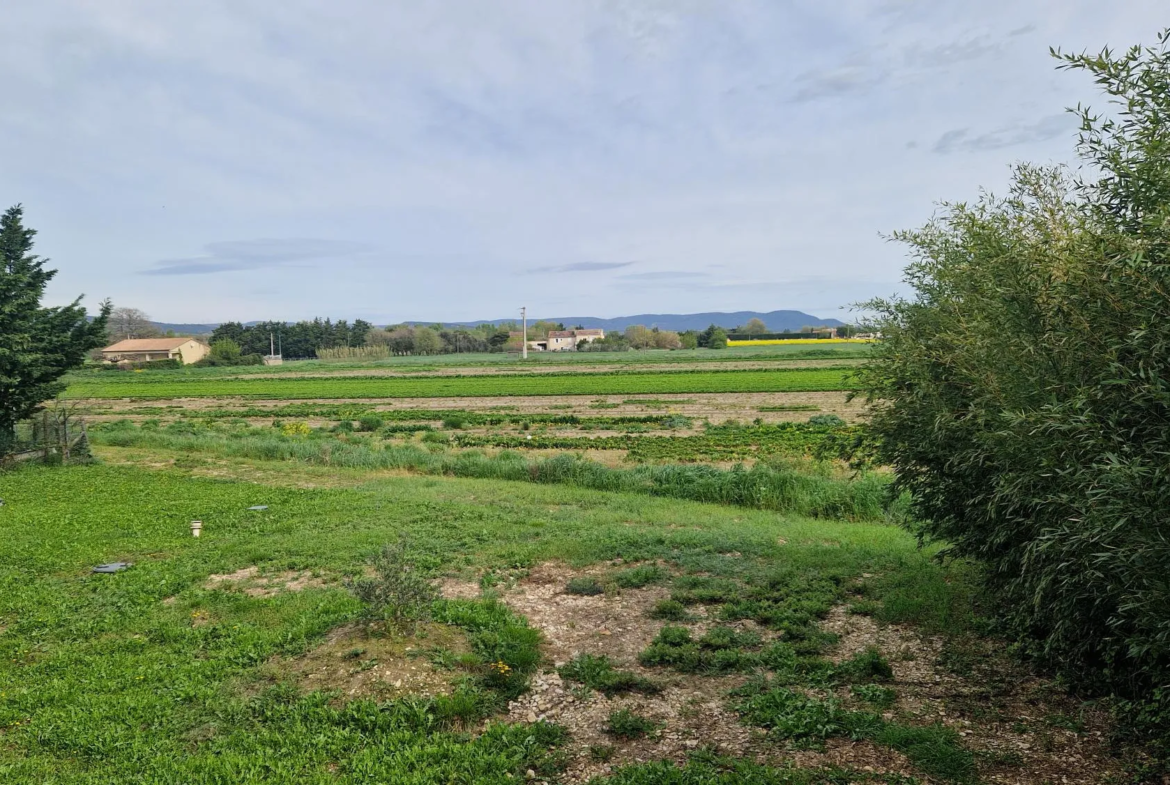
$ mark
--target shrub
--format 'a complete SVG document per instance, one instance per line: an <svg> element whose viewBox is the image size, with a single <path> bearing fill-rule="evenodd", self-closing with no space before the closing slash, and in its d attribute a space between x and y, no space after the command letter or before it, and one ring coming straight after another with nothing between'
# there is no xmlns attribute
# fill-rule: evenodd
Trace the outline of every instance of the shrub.
<svg viewBox="0 0 1170 785"><path fill-rule="evenodd" d="M283 436L306 436L310 434L311 430L307 423L299 422L287 422L281 424L280 429Z"/></svg>
<svg viewBox="0 0 1170 785"><path fill-rule="evenodd" d="M411 629L417 622L429 619L432 604L439 598L439 592L432 582L418 569L404 540L386 546L370 561L375 575L350 581L349 588L363 604L366 618L382 620L400 629ZM489 662L503 658L493 651L488 653Z"/></svg>
<svg viewBox="0 0 1170 785"><path fill-rule="evenodd" d="M1170 501L1170 431L1166 417L1166 381L1170 375L1170 167L1166 166L1166 141L1170 136L1170 34L1167 30L1153 48L1063 57L1062 67L1088 71L1116 104L1116 118L1082 109L1079 154L1092 179L1080 180L1062 171L1020 166L1006 198L985 197L974 205L950 205L922 230L897 234L913 255L906 275L915 291L914 300L872 302L883 336L858 378L873 406L872 424L880 459L896 469L897 489L912 492L919 536L948 542L950 554L984 562L987 588L1006 628L1081 687L1144 697L1170 673L1170 612L1164 571L1170 557L1165 521Z"/></svg>
<svg viewBox="0 0 1170 785"><path fill-rule="evenodd" d="M457 430L465 428L469 421L467 417L459 414L451 414L443 417L442 422L443 427L452 430Z"/></svg>
<svg viewBox="0 0 1170 785"><path fill-rule="evenodd" d="M383 424L382 418L376 415L363 415L358 422L358 430L362 432L373 432L379 430Z"/></svg>

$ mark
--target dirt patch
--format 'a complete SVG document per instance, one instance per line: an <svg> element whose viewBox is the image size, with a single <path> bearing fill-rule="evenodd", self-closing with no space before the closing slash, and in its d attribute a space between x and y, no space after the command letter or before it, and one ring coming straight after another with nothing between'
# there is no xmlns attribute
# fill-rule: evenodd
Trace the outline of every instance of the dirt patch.
<svg viewBox="0 0 1170 785"><path fill-rule="evenodd" d="M732 419L751 421L758 417L767 422L805 421L814 414L835 414L850 422L861 420L865 405L859 400L848 402L846 392L826 392L716 393L685 393L686 403L675 403L651 409L639 401L661 399L664 394L589 396L524 396L364 399L330 398L297 400L298 404L340 405L349 404L367 406L377 411L412 410L433 410L441 420L443 410L457 409L479 412L497 412L503 407L512 414L552 413L591 416L622 416L656 414L677 414L718 423ZM258 400L224 397L220 398L183 398L148 401L147 405L161 407L158 416L167 417L178 416L181 410L273 408L287 404L287 400ZM130 400L87 399L78 402L85 412L100 406L102 415L92 414L94 420L122 418L124 410L140 408L145 402ZM816 410L792 411L760 411L760 407L811 406ZM614 408L596 409L591 405L599 400L614 404ZM164 412L165 405L173 408Z"/></svg>
<svg viewBox="0 0 1170 785"><path fill-rule="evenodd" d="M1064 783L1068 785L1101 783L1120 776L1122 764L1110 756L1106 741L1108 717L1104 711L1090 709L995 650L989 642L970 643L980 649L965 654L977 663L961 676L942 664L951 657L942 638L924 638L911 629L898 625L879 625L867 616L850 615L844 607L836 607L821 627L842 638L830 658L839 661L874 645L888 658L895 676L892 685L898 692L897 704L885 716L911 716L916 723L943 723L958 732L979 761L981 779L994 783ZM801 754L802 765L840 765L840 744L833 744L822 754Z"/></svg>
<svg viewBox="0 0 1170 785"><path fill-rule="evenodd" d="M312 588L323 588L328 585L325 580L305 571L287 571L269 574L263 574L257 566L250 566L231 573L210 575L203 585L204 589L222 589L240 591L251 597L271 597L283 592L294 592Z"/></svg>
<svg viewBox="0 0 1170 785"><path fill-rule="evenodd" d="M443 652L446 658L470 652L466 636L461 630L443 624L424 624L411 635L394 634L360 625L349 625L334 630L324 643L304 655L293 658L278 658L268 664L268 670L279 679L294 679L303 690L337 691L344 699L369 698L387 700L408 695L432 696L451 693L458 673L435 665L436 652Z"/></svg>
<svg viewBox="0 0 1170 785"><path fill-rule="evenodd" d="M659 759L684 761L688 753L701 746L713 747L729 755L759 757L766 752L764 734L741 724L726 707L725 692L743 683L743 676L699 677L643 668L636 657L653 639L665 623L648 618L647 612L660 600L670 596L666 588L655 586L593 596L569 595L563 589L573 577L598 576L616 564L577 570L558 564L542 564L501 595L504 601L545 635L544 653L550 667L535 676L530 691L508 705L507 722L553 721L567 728L572 736L567 749L570 761L563 782L581 784L618 766ZM620 669L633 671L658 683L663 689L658 695L616 695L610 698L561 679L554 669L580 654L606 655ZM661 725L657 733L644 739L624 741L609 736L604 730L610 713L627 708ZM476 596L478 585L449 580L443 587L445 596ZM689 626L699 635L711 624L697 607L699 620Z"/></svg>
<svg viewBox="0 0 1170 785"><path fill-rule="evenodd" d="M665 623L648 618L647 611L670 593L660 585L593 596L569 595L563 590L571 578L601 576L618 565L603 564L580 571L560 564L542 564L500 592L502 600L544 633L547 666L533 678L531 690L509 705L506 722L558 722L570 732L565 783L582 783L622 765L661 759L681 762L697 747L713 747L724 755L804 768L839 767L869 773L923 777L902 753L865 741L830 739L819 750L795 750L743 724L728 705L727 692L744 682L745 675L706 677L642 667L636 659ZM1123 765L1107 755L1105 714L1087 712L1078 702L998 655L986 657L989 671L959 676L939 663L946 656L943 639L924 638L908 627L880 624L838 606L821 625L841 638L828 657L838 663L872 646L880 650L893 668L897 703L883 714L888 720L916 724L942 723L954 729L976 756L982 781L997 783L1103 783L1120 774ZM615 666L655 681L663 690L657 695L621 694L609 697L561 679L555 667L583 653L608 656ZM631 742L614 738L604 731L610 712L627 708L659 725L657 733ZM479 584L450 578L441 586L446 597L479 597ZM690 628L697 637L713 624L706 609L697 606ZM856 702L845 687L837 695L848 703ZM775 634L748 624L766 639Z"/></svg>

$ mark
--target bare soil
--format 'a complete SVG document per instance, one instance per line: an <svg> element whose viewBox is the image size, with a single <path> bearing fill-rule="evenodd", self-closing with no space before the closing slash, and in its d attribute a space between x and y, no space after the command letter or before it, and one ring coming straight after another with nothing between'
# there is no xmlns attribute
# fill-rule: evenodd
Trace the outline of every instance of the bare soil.
<svg viewBox="0 0 1170 785"><path fill-rule="evenodd" d="M371 698L377 700L388 700L409 695L431 696L450 693L458 673L435 666L426 656L428 651L442 649L459 655L470 651L465 633L455 628L440 624L424 624L408 635L390 632L382 628L363 625L347 625L333 631L324 643L302 656L276 658L265 666L270 675L281 680L293 679L304 691L336 691L344 699Z"/></svg>
<svg viewBox="0 0 1170 785"><path fill-rule="evenodd" d="M766 422L804 421L814 414L835 414L850 422L860 420L865 408L860 401L846 402L846 392L719 393L690 393L680 396L657 394L613 396L525 396L369 399L321 399L299 400L295 403L327 405L354 404L368 406L378 411L413 410L436 410L436 421L442 418L442 411L455 409L479 412L505 411L518 414L546 413L573 414L581 417L598 416L624 416L654 414L678 414L692 418L723 422L733 419L748 421L760 418ZM237 398L182 398L146 402L108 399L79 401L79 407L91 413L86 416L94 420L131 418L138 419L178 416L180 409L141 415L126 414L127 410L145 407L177 406L188 410L278 407L290 402L285 400L248 400ZM816 410L760 412L760 406L815 406ZM591 405L597 402L615 404L614 408L597 409ZM656 402L672 399L686 402L661 405Z"/></svg>
<svg viewBox="0 0 1170 785"><path fill-rule="evenodd" d="M831 738L820 750L792 749L741 723L728 706L726 692L743 683L745 676L704 677L641 667L636 655L650 643L664 623L650 619L646 612L669 592L659 586L588 597L566 594L564 588L572 577L597 576L612 564L578 570L554 563L540 565L502 592L502 599L544 633L547 667L534 677L531 691L509 705L506 721L528 723L545 720L563 725L571 732L565 783L583 783L620 765L662 759L682 762L697 747L711 747L727 755L765 763L813 768L836 766L877 774L902 774L930 782L901 753L867 742ZM987 661L998 677L989 678L986 672L961 677L940 665L945 641L922 637L913 630L895 625L883 626L839 607L822 624L841 638L830 656L837 662L874 645L891 662L898 701L885 717L920 724L940 722L954 728L976 755L983 780L994 783L1063 783L1071 785L1109 782L1122 768L1107 752L1105 715L1087 709L1055 687L990 652ZM661 694L605 696L561 679L556 668L581 653L609 656L617 668L633 671L662 685ZM609 713L626 707L661 724L656 735L626 742L604 732ZM448 579L442 587L445 596L478 597L478 584ZM688 625L699 635L711 624L701 607L696 621ZM1059 727L1062 717L1076 717L1077 731ZM838 696L849 702L847 689Z"/></svg>
<svg viewBox="0 0 1170 785"><path fill-rule="evenodd" d="M262 573L258 567L250 566L231 573L210 575L203 585L204 589L222 589L240 591L251 597L270 597L282 592L294 592L312 588L323 588L328 585L322 578L313 576L312 573L288 571L270 574Z"/></svg>

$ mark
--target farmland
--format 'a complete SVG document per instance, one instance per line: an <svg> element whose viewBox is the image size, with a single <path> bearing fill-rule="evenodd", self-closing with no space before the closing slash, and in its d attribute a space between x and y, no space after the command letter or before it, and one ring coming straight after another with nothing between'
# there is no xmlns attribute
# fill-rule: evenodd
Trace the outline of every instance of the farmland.
<svg viewBox="0 0 1170 785"><path fill-rule="evenodd" d="M74 380L65 396L76 399L128 398L153 399L228 397L295 400L424 397L467 397L545 395L608 395L817 391L848 389L848 368L799 369L714 371L697 369L662 373L620 372L581 374L572 373L532 375L527 374L447 376L423 378L327 376L265 378L261 375L230 379L186 378L163 373L94 375Z"/></svg>
<svg viewBox="0 0 1170 785"><path fill-rule="evenodd" d="M599 362L527 373L451 363L390 377L408 363L354 364L333 375L320 363L265 369L78 373L70 386L71 405L86 416L96 465L23 468L0 477L0 780L17 782L548 783L970 783L978 780L1098 782L1122 769L1103 741L1108 716L1040 680L984 636L970 564L938 561L905 530L907 499L889 494L889 472L867 463L855 405L845 402L849 366L803 368L741 354L735 362L773 363L769 369L663 362L658 371ZM382 547L404 548L396 563L439 589L417 626L395 627L359 597ZM132 562L124 573L93 575L93 564Z"/></svg>

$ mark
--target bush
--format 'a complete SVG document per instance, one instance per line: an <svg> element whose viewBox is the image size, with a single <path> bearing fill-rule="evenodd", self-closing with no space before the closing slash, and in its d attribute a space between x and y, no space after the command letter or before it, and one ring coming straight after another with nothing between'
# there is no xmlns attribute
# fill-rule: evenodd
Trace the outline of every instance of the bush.
<svg viewBox="0 0 1170 785"><path fill-rule="evenodd" d="M1062 57L1062 67L1088 71L1116 103L1116 120L1083 109L1079 153L1090 181L1060 171L1020 166L1008 198L945 206L939 217L919 231L899 233L914 257L906 275L916 294L911 301L875 301L883 337L858 377L873 407L872 426L881 460L896 469L897 489L911 491L920 536L949 542L949 553L983 561L987 586L1006 629L1083 688L1112 690L1133 698L1147 696L1170 673L1170 610L1165 572L1170 556L1165 514L1170 505L1170 426L1165 413L1170 374L1170 174L1166 153L1170 130L1170 37L1168 30L1155 48Z"/></svg>
<svg viewBox="0 0 1170 785"><path fill-rule="evenodd" d="M385 621L401 630L413 628L416 623L430 618L431 606L439 597L439 592L430 579L419 571L404 540L384 547L371 561L374 575L350 581L349 588L362 603L367 618ZM489 662L505 659L503 655L494 650L486 653Z"/></svg>
<svg viewBox="0 0 1170 785"><path fill-rule="evenodd" d="M374 432L379 430L383 424L383 419L375 415L365 415L360 418L358 422L358 426L357 430L363 432Z"/></svg>

